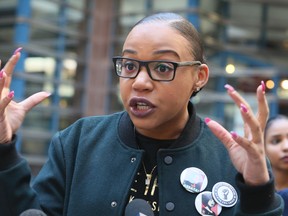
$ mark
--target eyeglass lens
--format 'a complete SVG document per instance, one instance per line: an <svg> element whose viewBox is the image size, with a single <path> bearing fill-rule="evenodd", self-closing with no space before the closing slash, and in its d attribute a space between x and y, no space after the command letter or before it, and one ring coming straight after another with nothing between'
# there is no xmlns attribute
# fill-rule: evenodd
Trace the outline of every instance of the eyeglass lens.
<svg viewBox="0 0 288 216"><path fill-rule="evenodd" d="M117 73L119 76L128 78L132 78L136 77L139 72L141 68L141 66L145 66L147 71L151 77L152 79L159 80L169 80L173 79L174 74L175 70L175 66L172 62L158 61L142 62L138 61L129 59L117 59L116 63L116 67Z"/></svg>

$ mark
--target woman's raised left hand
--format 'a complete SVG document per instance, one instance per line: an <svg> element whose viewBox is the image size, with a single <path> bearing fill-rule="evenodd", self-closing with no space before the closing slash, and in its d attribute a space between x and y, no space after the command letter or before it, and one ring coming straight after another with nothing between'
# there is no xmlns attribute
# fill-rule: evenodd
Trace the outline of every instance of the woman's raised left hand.
<svg viewBox="0 0 288 216"><path fill-rule="evenodd" d="M258 104L258 111L255 116L250 106L238 92L230 85L224 85L228 93L240 110L244 124L244 135L243 137L234 132L228 132L225 128L215 121L208 118L204 119L206 123L211 130L222 142L224 144L237 171L242 174L246 184L251 185L263 185L269 181L269 175L266 160L264 141L264 130L269 113L269 109L265 94L265 85L263 81L258 87L256 92Z"/></svg>

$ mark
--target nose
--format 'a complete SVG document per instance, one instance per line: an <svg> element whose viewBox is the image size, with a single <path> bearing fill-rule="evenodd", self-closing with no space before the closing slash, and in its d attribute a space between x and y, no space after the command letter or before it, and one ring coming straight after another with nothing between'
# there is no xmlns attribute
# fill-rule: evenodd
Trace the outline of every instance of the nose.
<svg viewBox="0 0 288 216"><path fill-rule="evenodd" d="M145 66L141 66L138 74L134 80L132 87L136 90L139 91L145 91L153 89L153 80L151 79L147 69Z"/></svg>
<svg viewBox="0 0 288 216"><path fill-rule="evenodd" d="M288 151L288 135L284 140L283 145L283 149L287 151Z"/></svg>

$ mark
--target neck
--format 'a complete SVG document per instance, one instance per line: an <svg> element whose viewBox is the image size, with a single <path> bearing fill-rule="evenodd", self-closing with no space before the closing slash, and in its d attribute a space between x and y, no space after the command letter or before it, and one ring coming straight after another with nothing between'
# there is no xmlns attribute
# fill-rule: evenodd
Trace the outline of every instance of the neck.
<svg viewBox="0 0 288 216"><path fill-rule="evenodd" d="M189 119L189 114L187 109L184 116L183 114L178 120L175 120L178 116L169 120L170 121L163 124L162 124L155 128L156 127L150 128L146 128L136 127L136 130L141 134L147 137L160 140L168 140L177 139L181 134L187 123ZM173 122L173 124L170 123ZM173 126L173 127L171 126L172 124Z"/></svg>
<svg viewBox="0 0 288 216"><path fill-rule="evenodd" d="M276 190L281 190L287 188L288 188L288 174L287 170L286 172L274 170L273 171L275 178L275 184Z"/></svg>

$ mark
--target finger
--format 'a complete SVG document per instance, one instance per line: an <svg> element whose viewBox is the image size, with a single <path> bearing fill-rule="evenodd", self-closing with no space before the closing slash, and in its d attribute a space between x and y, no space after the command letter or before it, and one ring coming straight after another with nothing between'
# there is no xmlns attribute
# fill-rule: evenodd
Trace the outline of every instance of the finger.
<svg viewBox="0 0 288 216"><path fill-rule="evenodd" d="M213 133L224 145L228 151L232 149L232 148L237 145L234 144L238 144L245 149L250 152L253 150L251 150L252 148L254 149L252 154L256 154L256 149L252 142L248 141L247 139L240 136L235 132L234 131L228 132L225 128L215 121L211 120L206 118L205 121L207 125Z"/></svg>
<svg viewBox="0 0 288 216"><path fill-rule="evenodd" d="M6 64L3 69L5 72L7 76L7 78L5 82L5 87L8 88L10 87L10 84L12 79L12 75L15 67L21 55L20 50L22 49L18 48L10 58Z"/></svg>
<svg viewBox="0 0 288 216"><path fill-rule="evenodd" d="M241 104L243 104L249 109L251 109L249 104L246 101L232 86L228 84L227 84L224 86L227 90L228 95L229 95L238 107L240 107Z"/></svg>
<svg viewBox="0 0 288 216"><path fill-rule="evenodd" d="M242 118L245 124L247 124L247 128L249 128L250 132L250 136L249 134L245 134L245 137L249 139L250 140L252 140L257 143L262 142L262 131L259 124L258 120L251 111L252 110L248 110L244 104L241 104L240 106L240 110Z"/></svg>
<svg viewBox="0 0 288 216"><path fill-rule="evenodd" d="M7 96L3 98L4 99L0 101L0 116L3 116L5 109L12 100L14 97L14 91L11 91Z"/></svg>
<svg viewBox="0 0 288 216"><path fill-rule="evenodd" d="M244 122L244 137L250 138L248 137L251 135L251 131L248 124Z"/></svg>
<svg viewBox="0 0 288 216"><path fill-rule="evenodd" d="M257 97L258 105L257 118L260 124L260 125L263 132L266 126L266 123L269 116L269 108L265 93L265 85L263 81L261 81L261 85L257 87Z"/></svg>
<svg viewBox="0 0 288 216"><path fill-rule="evenodd" d="M39 92L37 93L36 93L32 95L26 99L19 103L19 104L23 106L24 110L27 112L40 103L51 95L50 93L46 92Z"/></svg>
<svg viewBox="0 0 288 216"><path fill-rule="evenodd" d="M265 86L262 80L260 87L259 85L257 89L258 110L257 115L257 119L261 127L261 130L264 130L269 113L269 109L267 101L265 95ZM242 96L231 86L227 84L225 86L229 95L233 100L239 107L244 106L247 111L251 114L250 118L254 115L250 106ZM254 134L258 129L258 124L255 118L251 118L249 122L251 123L249 123L244 121L244 126L245 124L244 131L245 137L249 137L249 135ZM254 130L252 133L251 126L252 125Z"/></svg>
<svg viewBox="0 0 288 216"><path fill-rule="evenodd" d="M2 91L4 86L5 78L6 74L5 76L4 70L1 70L0 73L0 97L1 99Z"/></svg>
<svg viewBox="0 0 288 216"><path fill-rule="evenodd" d="M251 110L250 106L245 100L231 85L227 84L224 86L227 90L228 95L229 95L238 107L241 107L241 105L244 105L246 108L247 109ZM245 137L249 137L251 133L249 126L244 121L244 135Z"/></svg>
<svg viewBox="0 0 288 216"><path fill-rule="evenodd" d="M221 125L217 122L208 118L206 118L205 121L207 125L216 137L224 144L228 151L232 147L235 142L233 139L231 134Z"/></svg>

